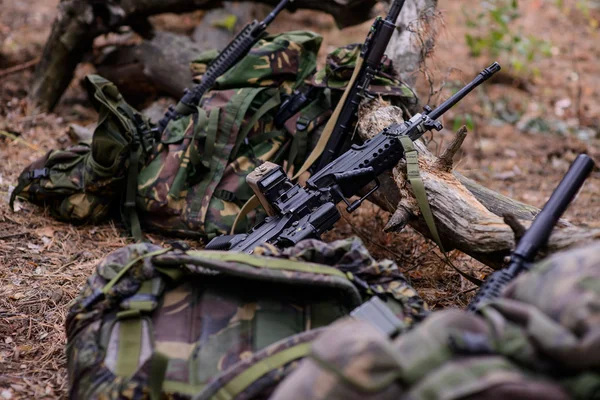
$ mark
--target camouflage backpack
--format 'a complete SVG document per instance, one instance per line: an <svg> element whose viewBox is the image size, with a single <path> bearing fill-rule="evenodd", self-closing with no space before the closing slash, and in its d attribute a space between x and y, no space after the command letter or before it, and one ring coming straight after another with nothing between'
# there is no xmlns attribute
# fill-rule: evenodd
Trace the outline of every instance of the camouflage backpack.
<svg viewBox="0 0 600 400"><path fill-rule="evenodd" d="M55 218L76 223L97 222L105 218L117 206L125 201L126 180L134 181L138 169L155 146L155 137L147 120L125 101L114 84L97 75L88 75L84 82L90 99L99 114L99 121L94 131L92 144L81 143L64 150L51 150L44 156L25 168L19 177L18 184L11 194L10 203L11 208L17 195L34 203L47 205L51 213Z"/></svg>
<svg viewBox="0 0 600 400"><path fill-rule="evenodd" d="M583 248L564 252L536 265L531 272L522 275L509 285L501 298L483 307L481 316L457 310L446 310L434 313L416 328L391 341L365 322L345 320L331 327L315 341L309 356L278 388L272 398L276 400L311 399L392 399L421 400L506 399L600 399L600 306L600 241Z"/></svg>
<svg viewBox="0 0 600 400"><path fill-rule="evenodd" d="M310 239L284 251L268 247L258 248L254 255L226 252L167 249L149 244L134 244L113 252L103 260L70 310L66 321L68 372L71 399L157 399L162 398L235 399L266 398L307 352L313 339L319 335L323 327L344 316L376 292L396 314L404 316L402 323L408 325L423 318L426 312L423 302L408 284L395 263L387 260L379 262L372 258L357 238L327 244Z"/></svg>
<svg viewBox="0 0 600 400"><path fill-rule="evenodd" d="M146 228L187 237L211 237L229 231L241 207L253 195L244 178L261 163L267 161L283 164L289 169L303 161L309 148L309 139L312 133L325 122L331 113L329 91L321 89L313 92L307 102L297 111L280 121L282 103L296 91L305 89L305 80L316 70L316 55L323 38L311 32L296 31L267 37L259 41L239 63L217 80L215 86L203 99L195 114L171 122L166 128L156 152L141 172L138 179L138 210ZM253 213L238 226L243 230L257 223L257 213ZM192 66L195 71L201 71L210 57L201 56Z"/></svg>
<svg viewBox="0 0 600 400"><path fill-rule="evenodd" d="M242 206L253 194L244 179L258 164L268 160L283 165L290 174L301 166L316 143L321 129L331 114L340 93L333 97L328 86L340 92L356 64L359 46L353 45L337 49L328 57L325 69L312 79L322 38L312 32L297 31L265 37L239 63L217 80L214 88L205 95L196 113L171 122L158 138L149 123L127 104L112 83L96 75L86 77L90 96L100 115L91 146L83 144L63 150L54 150L25 169L12 196L12 202L17 195L35 203L48 206L52 215L62 220L78 223L98 222L120 208L122 219L137 239L142 237L142 227L162 233L188 237L211 238L216 235L229 232ZM416 102L414 94L396 79L389 60L369 88L372 93L409 105ZM192 65L193 72L200 76L216 53L206 51ZM237 226L239 232L256 224L264 215L252 210Z"/></svg>

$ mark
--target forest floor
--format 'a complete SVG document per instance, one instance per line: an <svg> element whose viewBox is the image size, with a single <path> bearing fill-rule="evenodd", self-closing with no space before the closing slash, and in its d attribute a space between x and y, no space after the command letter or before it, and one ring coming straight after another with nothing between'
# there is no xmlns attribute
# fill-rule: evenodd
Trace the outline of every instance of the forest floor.
<svg viewBox="0 0 600 400"><path fill-rule="evenodd" d="M469 125L469 135L462 149L456 169L485 186L518 200L541 207L578 153L586 152L600 163L600 56L598 21L600 10L581 7L581 0L519 2L521 15L510 26L527 38L535 38L546 41L543 45L534 40L523 52L529 51L531 60L504 50L493 56L485 51L474 57L464 35L476 36L486 32L488 13L474 19L467 17L482 12L470 0L440 2L437 44L418 79L418 92L423 103L438 104L492 61L497 60L506 67L504 77L479 89L447 114L442 120L448 129L433 135L430 145L434 152L442 150L455 129L463 123ZM65 398L67 387L64 322L69 306L101 258L111 251L131 242L116 221L101 225L77 227L55 221L43 209L20 201L13 213L8 206L8 193L22 169L50 149L63 148L71 144L66 132L67 123L93 123L96 116L79 85L80 78L94 70L90 64L80 65L74 80L54 113L29 116L24 115L25 100L33 70L27 63L39 57L56 12L57 0L0 0L0 159L0 362L0 399L23 398ZM472 294L472 285L446 265L435 245L410 229L395 234L381 232L390 215L367 204L351 215L347 215L325 239L329 240L354 235L360 236L374 255L395 260L433 310L450 306L464 307ZM299 11L293 14L284 12L269 30L276 32L289 28L314 30L325 36L320 60L336 46L362 41L370 26L370 22L342 30L337 29L331 17L313 12ZM600 226L600 173L597 167L565 217L578 225ZM481 279L489 272L488 268L455 250L449 254L455 263ZM155 21L167 28L194 23L202 13L190 15L156 17ZM149 238L159 244L169 239L154 235ZM203 243L189 242L200 248Z"/></svg>

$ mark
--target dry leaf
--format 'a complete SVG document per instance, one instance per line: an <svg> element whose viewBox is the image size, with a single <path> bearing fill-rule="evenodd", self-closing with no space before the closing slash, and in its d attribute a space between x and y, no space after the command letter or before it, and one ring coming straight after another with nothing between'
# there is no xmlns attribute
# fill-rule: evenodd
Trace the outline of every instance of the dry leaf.
<svg viewBox="0 0 600 400"><path fill-rule="evenodd" d="M53 228L49 226L46 226L46 227L38 229L35 232L38 236L43 237L51 238L53 237L55 232Z"/></svg>

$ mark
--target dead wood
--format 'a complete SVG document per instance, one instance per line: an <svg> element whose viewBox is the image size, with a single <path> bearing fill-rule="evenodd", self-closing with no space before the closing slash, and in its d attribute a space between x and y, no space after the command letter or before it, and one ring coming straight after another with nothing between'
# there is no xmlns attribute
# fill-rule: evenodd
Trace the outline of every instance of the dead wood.
<svg viewBox="0 0 600 400"><path fill-rule="evenodd" d="M540 209L517 201L486 188L452 170L451 160L466 136L466 129L462 129L440 158L433 155L422 141L416 141L415 146L419 154L419 164L422 178L441 239L446 250L457 249L493 268L500 268L514 246L516 224L511 222L512 228L502 218L507 214L519 219L521 225L527 227ZM406 177L406 164L402 162L382 180L386 183L374 195L372 201L392 215L385 229L389 231L398 231L409 225L426 237L431 237ZM600 239L600 229L573 226L565 220L561 220L551 236L547 251L552 252ZM390 124L402 121L401 112L394 106L381 107L376 104L371 104L364 108L359 123L358 131L365 139L373 136Z"/></svg>
<svg viewBox="0 0 600 400"><path fill-rule="evenodd" d="M118 2L91 2L87 0L61 0L56 18L49 38L45 45L41 60L37 66L29 95L30 106L29 113L51 111L72 79L75 68L92 46L92 42L97 36L117 30L121 26L128 25L137 28L142 27L146 34L149 27L147 17L165 12L176 13L188 12L200 9L210 9L221 6L221 0L122 0ZM292 4L296 8L314 9L330 13L340 27L354 25L371 18L370 12L376 0L297 0ZM274 5L278 0L256 0L259 2Z"/></svg>

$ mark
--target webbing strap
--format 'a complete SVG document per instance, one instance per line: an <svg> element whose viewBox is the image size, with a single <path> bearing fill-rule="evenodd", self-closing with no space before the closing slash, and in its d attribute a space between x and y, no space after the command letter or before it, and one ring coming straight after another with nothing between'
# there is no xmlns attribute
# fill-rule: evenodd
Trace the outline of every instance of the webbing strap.
<svg viewBox="0 0 600 400"><path fill-rule="evenodd" d="M234 234L237 224L238 226L239 221L246 217L248 213L260 206L260 200L254 194L242 207L238 213L234 221L231 229L230 234Z"/></svg>
<svg viewBox="0 0 600 400"><path fill-rule="evenodd" d="M276 90L275 94L258 109L240 132L236 140L236 143L231 153L230 159L235 159L239 150L239 148L246 138L251 129L253 128L257 121L272 109L279 105L281 101L280 100L279 92ZM282 133L278 132L277 136Z"/></svg>
<svg viewBox="0 0 600 400"><path fill-rule="evenodd" d="M443 247L427 197L425 188L419 172L418 159L418 154L414 147L412 140L407 136L400 136L399 139L404 149L407 166L407 176L419 208L433 239L440 249L447 263L457 272L466 279L479 286L483 283L481 281L465 273L455 266L448 257Z"/></svg>
<svg viewBox="0 0 600 400"><path fill-rule="evenodd" d="M196 141L198 133L203 131L206 127L207 119L206 111L204 109L198 108L198 114L196 126L194 128L194 133L190 145L189 157L192 164L196 169L201 163L207 169L209 169L209 158L201 159L196 145ZM193 123L192 119L189 123Z"/></svg>
<svg viewBox="0 0 600 400"><path fill-rule="evenodd" d="M435 223L430 207L423 182L420 176L418 161L418 154L414 147L412 140L407 136L400 136L399 139L404 149L407 166L407 176L418 204L419 208L428 228L430 231L435 242L439 247L441 251L445 254Z"/></svg>
<svg viewBox="0 0 600 400"><path fill-rule="evenodd" d="M345 90L332 115L328 121L321 135L317 144L300 169L296 173L292 179L297 179L302 174L309 169L314 162L319 158L324 150L336 124L347 98L362 67L364 61L363 57L359 57L350 80Z"/></svg>
<svg viewBox="0 0 600 400"><path fill-rule="evenodd" d="M207 135L205 149L205 153L204 157L208 160L211 160L215 150L218 129L219 117L220 109L213 109L210 113L208 118L207 129Z"/></svg>
<svg viewBox="0 0 600 400"><path fill-rule="evenodd" d="M106 295L112 288L127 272L130 268L143 259L157 255L163 254L171 250L169 246L168 248L158 250L154 252L147 253L134 259L124 267L103 287L102 292Z"/></svg>
<svg viewBox="0 0 600 400"><path fill-rule="evenodd" d="M133 300L128 302L129 309L117 313L117 318L120 324L119 335L119 345L115 370L117 375L127 377L133 374L139 366L140 356L142 352L143 330L142 312L150 312L153 308L152 302L141 300ZM140 288L135 294L151 294L153 290L153 284L152 280L147 280L142 283Z"/></svg>
<svg viewBox="0 0 600 400"><path fill-rule="evenodd" d="M128 377L134 373L137 369L141 352L141 343L143 332L142 320L138 317L132 316L131 318L123 319L119 321L120 326L119 331L119 345L115 370L115 373L119 376Z"/></svg>
<svg viewBox="0 0 600 400"><path fill-rule="evenodd" d="M157 351L155 351L152 356L151 361L151 367L148 384L149 388L150 400L161 400L162 396L162 392L163 384L167 369L168 365L168 357L165 355Z"/></svg>
<svg viewBox="0 0 600 400"><path fill-rule="evenodd" d="M126 193L124 207L124 211L129 222L132 235L137 242L141 242L143 238L140 221L136 208L136 201L137 183L139 156L137 138L134 138L131 146L130 157L130 162L126 184Z"/></svg>
<svg viewBox="0 0 600 400"><path fill-rule="evenodd" d="M240 252L214 251L199 251L189 251L186 253L190 256L227 262L234 262L243 264L237 267L247 266L246 265L258 268L263 268L277 270L283 270L335 276L347 279L347 274L335 268L320 264L306 262L302 262L271 257L258 257L248 254Z"/></svg>
<svg viewBox="0 0 600 400"><path fill-rule="evenodd" d="M277 353L258 362L241 373L230 381L211 397L211 400L229 400L233 399L259 378L272 371L300 358L306 357L309 353L311 348L311 342L299 344Z"/></svg>

